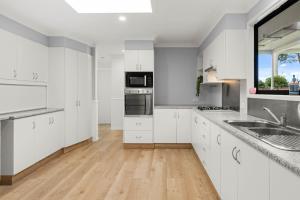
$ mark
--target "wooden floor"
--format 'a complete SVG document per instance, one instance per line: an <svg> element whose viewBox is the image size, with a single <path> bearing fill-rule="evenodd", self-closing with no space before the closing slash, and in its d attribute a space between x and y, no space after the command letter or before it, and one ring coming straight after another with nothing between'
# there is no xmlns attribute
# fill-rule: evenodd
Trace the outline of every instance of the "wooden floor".
<svg viewBox="0 0 300 200"><path fill-rule="evenodd" d="M101 139L100 141L65 154L50 162L12 186L0 186L0 199L6 199L10 200L17 199L35 200L46 199L56 200L63 199L84 199L89 200L98 199L119 200L123 199L134 200L141 200L145 199L152 200L166 199L175 200L186 200L190 199L213 200L218 199L216 194L202 167L191 149L158 149L152 150L130 149L123 149L122 142L122 134L117 132L111 132L108 126L101 126Z"/></svg>

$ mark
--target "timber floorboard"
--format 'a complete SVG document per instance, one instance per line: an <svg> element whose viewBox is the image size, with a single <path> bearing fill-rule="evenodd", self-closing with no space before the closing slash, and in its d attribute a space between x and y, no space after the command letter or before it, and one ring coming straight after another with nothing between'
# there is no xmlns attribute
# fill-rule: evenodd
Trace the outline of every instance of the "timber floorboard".
<svg viewBox="0 0 300 200"><path fill-rule="evenodd" d="M124 200L198 200L217 200L218 196L204 170L194 153L192 149L124 149L122 142L122 132L118 131L111 131L109 125L99 126L101 134L100 140L90 145L83 146L79 148L55 158L32 173L11 186L0 186L0 199L6 200L49 200L58 200L62 199L69 200Z"/></svg>

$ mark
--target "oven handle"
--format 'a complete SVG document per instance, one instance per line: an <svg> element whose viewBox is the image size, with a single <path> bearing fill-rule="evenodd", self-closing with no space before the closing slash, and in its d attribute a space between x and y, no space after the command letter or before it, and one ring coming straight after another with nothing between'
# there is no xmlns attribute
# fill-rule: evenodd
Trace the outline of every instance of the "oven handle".
<svg viewBox="0 0 300 200"><path fill-rule="evenodd" d="M144 85L146 88L147 84L147 77L148 76L144 75Z"/></svg>

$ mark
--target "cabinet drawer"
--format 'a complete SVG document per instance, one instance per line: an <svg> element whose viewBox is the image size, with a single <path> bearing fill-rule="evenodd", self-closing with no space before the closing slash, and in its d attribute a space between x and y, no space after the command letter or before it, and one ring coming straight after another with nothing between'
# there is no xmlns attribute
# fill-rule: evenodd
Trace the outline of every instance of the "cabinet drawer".
<svg viewBox="0 0 300 200"><path fill-rule="evenodd" d="M128 131L124 132L124 143L153 143L153 135L151 131L141 132L131 131Z"/></svg>
<svg viewBox="0 0 300 200"><path fill-rule="evenodd" d="M147 131L152 131L153 129L153 120L152 118L148 118L130 117L125 117L124 120L124 130L127 131L136 131L140 130Z"/></svg>

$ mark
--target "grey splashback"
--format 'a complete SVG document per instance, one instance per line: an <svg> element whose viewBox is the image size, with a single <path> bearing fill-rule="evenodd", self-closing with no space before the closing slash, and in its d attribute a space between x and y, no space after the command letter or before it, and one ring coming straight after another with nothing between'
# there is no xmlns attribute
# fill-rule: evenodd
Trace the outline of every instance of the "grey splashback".
<svg viewBox="0 0 300 200"><path fill-rule="evenodd" d="M227 106L233 108L238 111L240 110L240 81L235 80L237 81L230 81L225 83L211 84L207 84L201 85L201 89L199 99L199 103L202 104L220 106Z"/></svg>
<svg viewBox="0 0 300 200"><path fill-rule="evenodd" d="M240 111L240 81L229 81L222 84L222 106L228 106L235 109L234 110Z"/></svg>
<svg viewBox="0 0 300 200"><path fill-rule="evenodd" d="M249 98L248 101L248 114L257 117L271 121L275 122L275 121L267 112L263 110L263 107L267 107L267 108L271 109L278 118L283 115L283 113L287 114L287 119L288 125L295 127L300 128L300 102L296 101L277 100L261 99Z"/></svg>

